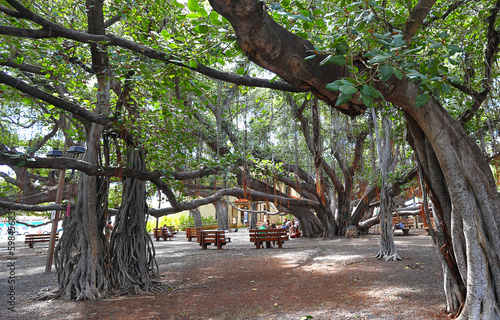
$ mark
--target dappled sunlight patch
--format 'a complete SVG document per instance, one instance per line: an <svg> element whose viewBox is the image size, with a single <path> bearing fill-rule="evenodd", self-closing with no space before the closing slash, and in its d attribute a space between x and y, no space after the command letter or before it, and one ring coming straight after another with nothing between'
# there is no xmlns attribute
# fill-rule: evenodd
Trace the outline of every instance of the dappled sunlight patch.
<svg viewBox="0 0 500 320"><path fill-rule="evenodd" d="M22 275L22 277L33 275L37 275L44 272L45 270L45 266L34 267L28 266L30 267L24 267L23 269L22 263L16 263L16 271L18 275ZM7 271L5 272L0 272L0 278L4 279L9 277L8 276L9 272Z"/></svg>
<svg viewBox="0 0 500 320"><path fill-rule="evenodd" d="M282 251L272 257L279 259L284 262L288 264L288 261L293 261L299 263L308 259L312 256L314 256L317 254L315 250L303 250L300 252L288 252Z"/></svg>
<svg viewBox="0 0 500 320"><path fill-rule="evenodd" d="M411 237L396 237L394 238L396 247L400 246L414 247L417 245L423 247L433 248L434 247L430 237L429 236L429 241L424 243L420 242L416 243L415 239Z"/></svg>
<svg viewBox="0 0 500 320"><path fill-rule="evenodd" d="M333 254L331 255L319 257L314 258L314 261L317 262L325 263L330 262L336 262L341 261L345 262L350 261L355 261L360 260L364 258L362 255L349 255L337 254Z"/></svg>
<svg viewBox="0 0 500 320"><path fill-rule="evenodd" d="M71 302L55 300L56 301L43 301L31 303L26 305L23 309L23 313L29 313L36 314L40 318L54 319L54 314L58 314L57 319L87 319L93 315L88 313L83 304L78 304L74 302ZM60 309L65 309L62 313Z"/></svg>
<svg viewBox="0 0 500 320"><path fill-rule="evenodd" d="M290 255L287 260L285 255L276 256L276 257L284 268L289 268L298 269L310 273L314 272L323 273L330 273L351 264L366 262L366 257L362 255L344 254L332 254L320 256L311 253L310 255L297 256L297 254L292 257Z"/></svg>
<svg viewBox="0 0 500 320"><path fill-rule="evenodd" d="M419 293L423 294L423 290L418 288L413 288L401 286L396 286L386 285L386 286L369 290L367 290L364 294L369 297L376 298L383 300L399 300L406 297Z"/></svg>

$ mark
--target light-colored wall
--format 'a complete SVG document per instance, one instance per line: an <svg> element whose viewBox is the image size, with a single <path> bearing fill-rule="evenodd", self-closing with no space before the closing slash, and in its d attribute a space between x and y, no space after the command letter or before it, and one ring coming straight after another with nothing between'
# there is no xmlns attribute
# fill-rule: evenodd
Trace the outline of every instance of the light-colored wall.
<svg viewBox="0 0 500 320"><path fill-rule="evenodd" d="M215 209L214 205L210 204L206 205L205 205L198 207L198 211L199 210L202 217L204 218L211 217L209 216L215 217ZM189 212L190 211L187 210L174 214L169 215L169 217L171 217L175 219L179 218L184 215L187 216L189 216Z"/></svg>
<svg viewBox="0 0 500 320"><path fill-rule="evenodd" d="M230 205L228 207L229 224L233 224L236 220L237 225L240 226L242 225L242 216L243 212L237 210ZM198 208L200 211L202 217L204 218L211 217L209 216L215 217L215 206L211 204L207 204ZM275 223L279 221L284 221L284 217L277 215L270 215L258 214L258 222L262 222L266 220L270 220L270 223ZM180 218L182 215L189 216L189 211L184 211L177 213L168 216L176 219ZM266 207L266 202L262 202L257 205L257 210L264 210ZM290 193L294 197L299 197L298 193L292 189ZM238 199L234 197L229 197L228 200L234 203ZM284 186L282 186L281 191L285 192ZM247 205L246 209L250 209L250 205ZM248 225L248 222L244 224ZM242 208L240 204L240 208Z"/></svg>

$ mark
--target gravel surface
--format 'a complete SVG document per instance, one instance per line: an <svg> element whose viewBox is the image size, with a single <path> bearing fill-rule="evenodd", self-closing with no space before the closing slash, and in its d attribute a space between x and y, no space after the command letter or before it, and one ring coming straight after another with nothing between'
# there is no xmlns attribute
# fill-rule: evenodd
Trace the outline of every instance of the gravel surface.
<svg viewBox="0 0 500 320"><path fill-rule="evenodd" d="M314 319L404 319L423 320L444 318L442 311L445 307L441 270L436 258L430 237L421 230L411 230L409 236L404 236L398 230L395 237L398 253L403 257L403 261L393 262L383 262L373 259L378 251L379 235L372 234L352 239L341 238L327 239L291 239L284 244L284 248L256 249L249 241L248 230L242 229L228 234L232 241L221 250L216 250L213 246L203 251L196 242L188 242L183 232L179 232L172 241L154 241L160 273L160 279L171 289L147 295L115 297L98 301L30 301L31 297L42 289L57 286L56 274L44 274L48 243L36 244L31 250L24 242L24 237L19 236L16 242L15 259L15 312L8 311L10 262L6 242L0 242L0 319L219 319L304 319L308 317Z"/></svg>

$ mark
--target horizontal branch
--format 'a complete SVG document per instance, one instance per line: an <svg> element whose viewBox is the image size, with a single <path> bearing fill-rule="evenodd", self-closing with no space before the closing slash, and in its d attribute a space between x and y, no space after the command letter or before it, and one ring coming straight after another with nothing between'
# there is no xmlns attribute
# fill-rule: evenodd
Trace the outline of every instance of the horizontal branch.
<svg viewBox="0 0 500 320"><path fill-rule="evenodd" d="M43 27L39 30L25 29L2 26L0 26L0 34L11 36L36 39L49 38L57 38L61 37L85 43L105 43L109 46L118 46L132 51L138 54L157 60L189 69L209 77L244 86L269 88L282 91L295 92L305 92L306 90L297 87L284 82L276 81L270 81L266 79L242 76L232 73L222 72L199 63L195 68L181 62L181 58L175 57L170 54L150 48L111 34L101 35L90 34L66 28L50 21L22 6L19 2L12 0L8 0L9 4L21 13L10 16L31 20Z"/></svg>
<svg viewBox="0 0 500 320"><path fill-rule="evenodd" d="M5 7L0 5L0 12L2 12L12 17L18 18L22 18L21 14L18 12Z"/></svg>
<svg viewBox="0 0 500 320"><path fill-rule="evenodd" d="M49 73L49 71L43 71L42 68L37 66L23 63L17 63L11 58L7 57L2 54L0 54L0 59L3 61L0 61L0 65L6 66L17 69L23 71L35 74L42 75Z"/></svg>
<svg viewBox="0 0 500 320"><path fill-rule="evenodd" d="M432 7L435 4L436 0L419 0L415 7L412 10L407 20L406 26L404 32L403 40L407 42L408 45L411 44L412 39L415 34L417 30L422 24L425 18L426 18Z"/></svg>
<svg viewBox="0 0 500 320"><path fill-rule="evenodd" d="M33 212L36 211L40 212L47 211L52 211L56 210L61 211L66 210L66 205L55 204L43 205L32 205L3 201L0 200L0 208L8 210L17 211L29 211ZM1 213L2 216L9 213L6 211Z"/></svg>
<svg viewBox="0 0 500 320"><path fill-rule="evenodd" d="M273 195L262 192L239 188L230 188L228 189L223 189L218 191L212 196L200 199L196 199L185 203L179 203L174 207L158 209L150 209L149 214L153 216L158 217L200 207L201 206L213 203L219 200L224 196L233 196L255 201L255 200L270 201L275 202L283 206L288 207L294 206L299 207L306 207L314 210L321 211L323 209L319 203L314 201L303 199L297 199Z"/></svg>
<svg viewBox="0 0 500 320"><path fill-rule="evenodd" d="M31 224L21 221L16 220L16 223L27 226L27 227L31 227L34 228L39 227L53 223L52 222L52 220L44 222L45 223L38 224L34 225L36 224Z"/></svg>
<svg viewBox="0 0 500 320"><path fill-rule="evenodd" d="M200 207L201 206L213 203L225 196L234 196L240 198L244 198L255 201L270 201L278 204L284 207L306 207L315 210L322 210L321 205L317 202L304 199L298 199L274 195L252 190L247 190L240 188L230 188L217 191L214 195L200 199L196 199L185 203L176 203L173 207L158 209L149 208L148 212L151 216L158 217ZM0 208L8 209L0 214L2 215L8 214L8 210L30 211L48 211L57 210L61 211L66 210L66 206L53 204L47 205L30 205L4 201L0 201Z"/></svg>
<svg viewBox="0 0 500 320"><path fill-rule="evenodd" d="M76 117L82 120L104 125L111 123L115 119L104 116L101 116L93 112L87 110L73 103L54 96L43 91L35 87L31 86L20 80L9 75L4 72L0 71L0 83L3 83L15 89L53 105L58 108L72 113Z"/></svg>
<svg viewBox="0 0 500 320"><path fill-rule="evenodd" d="M176 180L185 180L194 179L219 173L224 169L220 168L208 168L186 172L176 172L164 170L145 171L116 167L103 167L91 164L82 160L65 157L54 158L27 157L4 153L0 155L0 165L17 166L23 166L27 168L66 169L73 169L81 171L90 176L108 176L128 178L136 178L141 180L150 181L164 177Z"/></svg>
<svg viewBox="0 0 500 320"><path fill-rule="evenodd" d="M273 206L276 210L274 213L267 210L255 210L243 209L239 208L232 202L228 202L234 209L241 212L254 213L260 213L268 215L285 214L282 212L277 210L277 208L274 206Z"/></svg>

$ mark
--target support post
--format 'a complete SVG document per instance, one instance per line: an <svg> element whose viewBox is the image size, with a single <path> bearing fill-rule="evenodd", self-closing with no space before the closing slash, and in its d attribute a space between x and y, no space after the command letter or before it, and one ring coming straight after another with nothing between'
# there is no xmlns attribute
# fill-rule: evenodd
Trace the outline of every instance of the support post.
<svg viewBox="0 0 500 320"><path fill-rule="evenodd" d="M57 232L58 224L61 211L56 211L52 224L51 232L45 270L45 273L50 273L52 265L55 244L55 240ZM62 200L65 177L66 170L60 170L57 193L56 196L56 204L61 204Z"/></svg>

